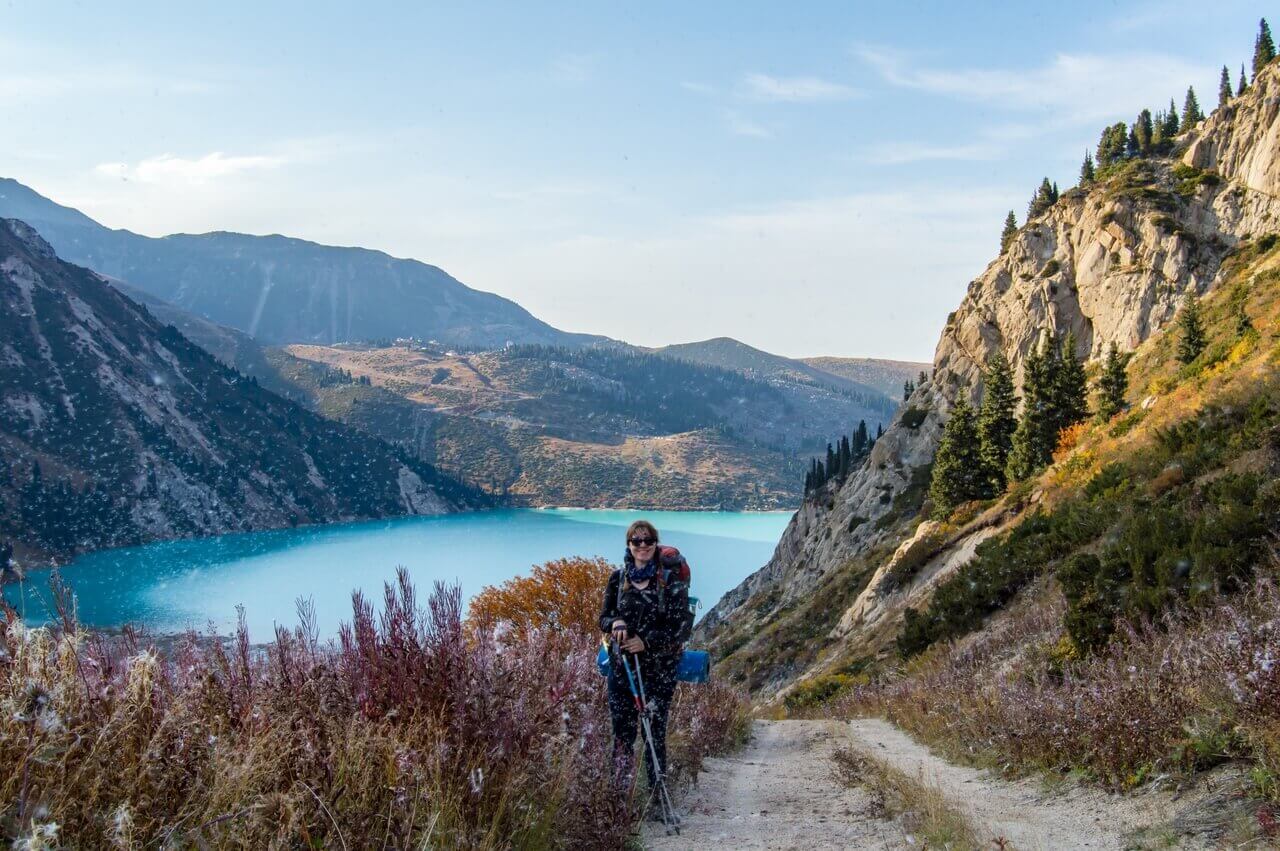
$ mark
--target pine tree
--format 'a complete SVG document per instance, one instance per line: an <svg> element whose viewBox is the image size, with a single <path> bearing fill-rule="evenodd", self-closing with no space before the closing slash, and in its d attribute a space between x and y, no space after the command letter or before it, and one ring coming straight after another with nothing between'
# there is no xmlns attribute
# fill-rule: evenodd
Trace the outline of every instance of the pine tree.
<svg viewBox="0 0 1280 851"><path fill-rule="evenodd" d="M1014 211L1010 209L1005 220L1001 235L1001 255L1006 251L1010 243L1016 235L1018 229L1016 217Z"/></svg>
<svg viewBox="0 0 1280 851"><path fill-rule="evenodd" d="M875 439L872 441L873 443L879 440L883 435L884 431L882 422L878 422L877 426Z"/></svg>
<svg viewBox="0 0 1280 851"><path fill-rule="evenodd" d="M978 415L978 433L981 458L988 490L985 495L992 496L1002 491L1005 485L1005 472L1012 441L1012 436L1017 424L1015 415L1017 404L1011 368L1003 354L997 353L988 360L983 382L983 396Z"/></svg>
<svg viewBox="0 0 1280 851"><path fill-rule="evenodd" d="M837 462L834 448L830 442L827 445L825 470L827 479L833 478L838 473Z"/></svg>
<svg viewBox="0 0 1280 851"><path fill-rule="evenodd" d="M1139 156L1141 152L1141 146L1136 132L1136 128L1130 128L1126 141L1125 156L1129 158L1133 158Z"/></svg>
<svg viewBox="0 0 1280 851"><path fill-rule="evenodd" d="M905 402L909 400L915 389L915 386L909 378L904 382L903 393L903 401Z"/></svg>
<svg viewBox="0 0 1280 851"><path fill-rule="evenodd" d="M1060 194L1058 186L1055 180L1051 188L1051 202L1055 203L1059 200Z"/></svg>
<svg viewBox="0 0 1280 851"><path fill-rule="evenodd" d="M1091 184L1095 181L1096 177L1093 159L1091 153L1086 150L1080 172L1080 177L1079 182L1081 186L1086 186Z"/></svg>
<svg viewBox="0 0 1280 851"><path fill-rule="evenodd" d="M1162 152L1165 150L1166 140L1165 125L1166 127L1165 113L1159 110L1155 115L1153 119L1152 147L1155 152Z"/></svg>
<svg viewBox="0 0 1280 851"><path fill-rule="evenodd" d="M1053 369L1043 340L1032 347L1024 364L1022 409L1017 426L1012 437L1006 472L1007 479L1017 481L1027 478L1050 461L1052 457L1052 384Z"/></svg>
<svg viewBox="0 0 1280 851"><path fill-rule="evenodd" d="M1242 95L1246 92L1248 87L1244 64L1242 63L1239 76L1236 95L1238 97Z"/></svg>
<svg viewBox="0 0 1280 851"><path fill-rule="evenodd" d="M1185 98L1180 132L1186 132L1194 128L1203 117L1203 115L1200 111L1193 87L1189 87Z"/></svg>
<svg viewBox="0 0 1280 851"><path fill-rule="evenodd" d="M852 459L852 455L849 440L847 436L842 436L838 452L839 456L839 477L841 481L846 479L851 469Z"/></svg>
<svg viewBox="0 0 1280 851"><path fill-rule="evenodd" d="M1253 72L1255 82L1259 72L1276 56L1276 49L1266 19L1260 19L1259 33L1255 40L1255 48L1253 60Z"/></svg>
<svg viewBox="0 0 1280 851"><path fill-rule="evenodd" d="M1097 386L1097 415L1100 420L1105 421L1109 420L1124 409L1128 382L1126 367L1127 357L1121 354L1114 342L1110 345Z"/></svg>
<svg viewBox="0 0 1280 851"><path fill-rule="evenodd" d="M1153 145L1154 135L1154 128L1152 115L1149 109L1143 109L1139 114L1134 125L1134 131L1140 154L1145 155L1150 153Z"/></svg>
<svg viewBox="0 0 1280 851"><path fill-rule="evenodd" d="M869 439L868 432L865 420L860 420L859 424L854 436L854 443L857 455L861 456L869 448Z"/></svg>
<svg viewBox="0 0 1280 851"><path fill-rule="evenodd" d="M1179 115L1172 99L1170 99L1169 110L1165 115L1164 136L1166 140L1171 140L1178 135L1180 124Z"/></svg>
<svg viewBox="0 0 1280 851"><path fill-rule="evenodd" d="M1123 122L1119 122L1103 130L1097 149L1095 159L1098 167L1104 167L1118 161L1124 157L1128 133L1128 129Z"/></svg>
<svg viewBox="0 0 1280 851"><path fill-rule="evenodd" d="M936 518L945 518L958 504L981 497L987 489L979 451L978 436L974 412L963 393L952 409L935 456L929 493L934 505L933 513Z"/></svg>
<svg viewBox="0 0 1280 851"><path fill-rule="evenodd" d="M1054 202L1054 188L1046 176L1033 195L1029 205L1027 217L1028 221L1046 211Z"/></svg>
<svg viewBox="0 0 1280 851"><path fill-rule="evenodd" d="M1192 290L1186 297L1178 322L1181 334L1178 345L1178 360L1184 364L1189 364L1195 360L1206 346L1206 337L1200 312L1198 295Z"/></svg>
<svg viewBox="0 0 1280 851"><path fill-rule="evenodd" d="M1087 393L1087 380L1083 364L1076 354L1076 339L1073 332L1068 332L1064 340L1053 377L1053 441L1056 446L1058 432L1084 420L1088 416Z"/></svg>
<svg viewBox="0 0 1280 851"><path fill-rule="evenodd" d="M921 370L918 374L917 386L927 383L929 378L929 374L925 370Z"/></svg>
<svg viewBox="0 0 1280 851"><path fill-rule="evenodd" d="M1221 69L1218 107L1220 108L1229 103L1232 98L1232 88L1228 68L1224 65Z"/></svg>

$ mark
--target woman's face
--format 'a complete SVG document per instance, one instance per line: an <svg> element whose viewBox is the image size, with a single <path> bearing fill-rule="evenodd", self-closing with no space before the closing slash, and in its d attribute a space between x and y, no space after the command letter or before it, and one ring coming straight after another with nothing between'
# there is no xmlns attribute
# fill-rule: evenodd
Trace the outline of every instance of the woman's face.
<svg viewBox="0 0 1280 851"><path fill-rule="evenodd" d="M631 553L638 564L645 564L652 558L655 553L657 542L652 532L642 529L634 531L628 541L628 546Z"/></svg>

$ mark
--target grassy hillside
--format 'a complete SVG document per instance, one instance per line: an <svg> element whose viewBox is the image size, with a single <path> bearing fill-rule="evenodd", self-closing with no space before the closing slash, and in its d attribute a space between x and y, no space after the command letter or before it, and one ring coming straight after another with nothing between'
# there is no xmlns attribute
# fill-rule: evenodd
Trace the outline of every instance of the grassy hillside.
<svg viewBox="0 0 1280 851"><path fill-rule="evenodd" d="M316 410L412 449L440 467L521 504L614 507L768 509L793 506L799 501L807 452L849 430L861 418L889 419L894 403L875 392L757 376L621 347L579 350L518 345L497 351L460 353L429 346L370 347L296 346L269 354L275 374Z"/></svg>

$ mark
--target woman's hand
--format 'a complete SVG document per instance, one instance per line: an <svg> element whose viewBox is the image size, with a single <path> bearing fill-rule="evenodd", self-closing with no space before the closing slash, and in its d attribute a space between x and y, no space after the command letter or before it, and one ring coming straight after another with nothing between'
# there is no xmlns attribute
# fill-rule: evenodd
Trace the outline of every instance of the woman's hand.
<svg viewBox="0 0 1280 851"><path fill-rule="evenodd" d="M621 647L625 652L634 653L639 653L644 651L645 647L644 643L640 637L637 636L622 642Z"/></svg>
<svg viewBox="0 0 1280 851"><path fill-rule="evenodd" d="M627 627L625 622L621 619L615 619L612 624L611 629L612 637L617 644L622 645L626 640Z"/></svg>

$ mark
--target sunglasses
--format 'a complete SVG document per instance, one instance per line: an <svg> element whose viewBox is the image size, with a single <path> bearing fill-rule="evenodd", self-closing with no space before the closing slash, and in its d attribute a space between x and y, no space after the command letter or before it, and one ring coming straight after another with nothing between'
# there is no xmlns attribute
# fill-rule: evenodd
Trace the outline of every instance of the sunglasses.
<svg viewBox="0 0 1280 851"><path fill-rule="evenodd" d="M655 538L649 537L633 537L628 539L628 541L631 545L639 547L646 547L654 544L657 542Z"/></svg>

